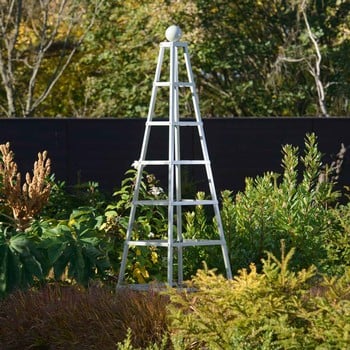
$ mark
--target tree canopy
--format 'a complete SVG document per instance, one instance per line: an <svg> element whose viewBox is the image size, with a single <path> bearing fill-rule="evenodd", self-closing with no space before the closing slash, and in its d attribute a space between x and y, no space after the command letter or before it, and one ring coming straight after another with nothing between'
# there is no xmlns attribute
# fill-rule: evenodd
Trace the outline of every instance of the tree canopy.
<svg viewBox="0 0 350 350"><path fill-rule="evenodd" d="M164 32L169 25L178 23L184 34L182 40L189 42L192 63L199 95L201 111L204 117L283 116L350 116L349 92L350 88L350 4L347 0L273 0L269 1L251 0L234 1L226 0L162 0L154 1L118 0L87 2L80 2L79 12L76 8L72 13L81 15L74 22L62 22L55 36L48 30L44 37L38 35L42 30L43 17L32 18L24 10L19 18L19 12L6 10L11 2L17 7L23 1L1 0L0 27L2 35L0 39L0 61L1 77L0 96L1 116L92 117L144 117L147 113L158 52L158 43L165 40ZM52 45L44 53L37 70L43 74L33 74L33 54L38 55L49 41ZM56 5L64 1L67 10L76 0L39 0L25 3ZM58 15L47 11L47 21L51 27ZM16 68L12 76L6 77L6 68L11 64ZM13 84L13 108L9 104L9 87ZM164 110L165 102L159 106L160 117ZM189 106L183 113L190 115L191 111ZM11 17L13 22L4 22ZM9 56L9 46L13 50ZM57 67L61 67L57 76ZM96 12L96 2L99 6Z"/></svg>

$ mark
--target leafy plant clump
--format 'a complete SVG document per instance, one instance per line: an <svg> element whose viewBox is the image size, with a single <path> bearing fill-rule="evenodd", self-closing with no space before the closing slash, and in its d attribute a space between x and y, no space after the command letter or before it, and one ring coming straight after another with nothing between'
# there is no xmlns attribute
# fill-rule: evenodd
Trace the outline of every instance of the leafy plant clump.
<svg viewBox="0 0 350 350"><path fill-rule="evenodd" d="M33 284L35 280L41 280L44 276L43 267L40 261L41 254L38 248L38 237L24 231L30 227L34 219L40 212L47 202L50 194L51 187L47 180L51 167L49 158L47 158L47 152L38 153L38 159L34 164L34 168L32 176L27 172L24 183L22 183L22 177L14 160L14 153L11 151L9 142L0 145L0 297L17 288L25 288Z"/></svg>
<svg viewBox="0 0 350 350"><path fill-rule="evenodd" d="M350 269L340 278L317 280L315 266L295 272L289 269L295 249L285 254L282 247L281 261L269 252L266 260L263 260L262 272L259 273L254 265L250 265L250 270L244 269L231 281L227 280L213 271L205 269L198 272L192 282L196 291L191 293L171 291L171 302L169 306L169 326L175 340L182 343L182 349L316 349L345 349L350 347L349 329L350 313Z"/></svg>
<svg viewBox="0 0 350 350"><path fill-rule="evenodd" d="M52 270L53 277L57 280L76 282L86 287L90 281L96 278L103 279L110 267L107 251L107 244L104 231L100 229L103 221L103 216L99 215L91 208L80 208L73 211L67 220L44 220L37 223L38 236L40 236L40 248L47 257L47 261Z"/></svg>
<svg viewBox="0 0 350 350"><path fill-rule="evenodd" d="M147 247L137 246L130 246L126 271L126 278L129 283L148 283L154 281L165 281L167 268L167 251L162 247L151 246ZM121 252L128 225L131 204L136 181L136 171L132 169L126 172L127 177L123 180L121 188L114 193L115 203L109 204L106 209L105 214L107 221L104 226L113 243L113 252ZM134 220L132 236L134 240L167 239L168 231L168 215L166 206L158 205L138 206ZM182 211L182 231L184 239L212 239L218 236L218 228L213 213L202 205L197 205ZM218 266L218 259L221 268L224 269L222 260L216 257L222 255L219 247L187 247L183 252L184 269L183 273L185 279L190 279L205 260L209 265ZM143 171L140 185L139 198L150 200L167 199L167 195L154 175ZM196 199L202 200L206 199L206 194L200 191L194 195ZM120 254L113 257L112 264L118 268L120 261ZM175 273L177 268L175 256Z"/></svg>
<svg viewBox="0 0 350 350"><path fill-rule="evenodd" d="M106 207L105 215L106 217L106 222L104 227L109 236L111 244L111 250L110 252L112 265L118 270L120 262L120 252L122 251L128 225L131 204L136 181L136 173L135 169L131 169L126 172L126 178L122 181L121 188L114 193L114 201ZM147 283L155 279L159 281L163 279L166 273L164 268L166 265L166 250L155 247L130 247L126 273L126 277L129 283ZM167 208L164 206L139 206L135 217L133 233L133 239L161 239L167 236ZM160 186L158 181L155 176L144 171L142 175L142 179L140 183L139 198L152 200L166 198L164 191Z"/></svg>
<svg viewBox="0 0 350 350"><path fill-rule="evenodd" d="M245 190L233 197L231 191L223 191L222 215L226 235L228 242L233 270L237 271L242 268L248 268L250 263L254 262L259 270L261 266L261 259L266 258L266 251L272 252L275 256L279 256L279 243L282 238L289 249L295 248L295 253L290 263L292 268L300 269L314 264L321 270L326 271L329 266L330 247L329 243L332 238L334 244L334 227L341 228L336 219L333 212L339 210L335 207L340 194L335 188L335 182L332 177L334 169L322 163L322 154L318 149L317 140L314 134L306 135L304 155L300 156L298 148L290 145L284 146L282 150L283 155L282 162L283 174L269 172L254 179L247 177ZM341 262L343 267L347 264L344 258Z"/></svg>

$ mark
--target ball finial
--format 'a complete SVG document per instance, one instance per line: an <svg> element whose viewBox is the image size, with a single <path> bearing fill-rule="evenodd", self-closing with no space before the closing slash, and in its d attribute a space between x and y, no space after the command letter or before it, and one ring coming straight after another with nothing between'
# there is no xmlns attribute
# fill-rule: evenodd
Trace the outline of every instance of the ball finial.
<svg viewBox="0 0 350 350"><path fill-rule="evenodd" d="M165 33L166 39L171 42L175 42L179 40L181 37L182 36L182 32L179 26L175 25L170 25L172 26L168 27Z"/></svg>

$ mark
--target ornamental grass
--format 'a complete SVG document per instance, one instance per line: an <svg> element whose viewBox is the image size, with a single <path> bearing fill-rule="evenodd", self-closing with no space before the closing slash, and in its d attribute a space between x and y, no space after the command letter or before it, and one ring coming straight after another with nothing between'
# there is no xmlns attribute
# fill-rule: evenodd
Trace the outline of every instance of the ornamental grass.
<svg viewBox="0 0 350 350"><path fill-rule="evenodd" d="M93 287L86 289L76 286L65 286L61 284L50 284L37 290L21 291L15 292L0 302L0 349L56 349L97 349L101 350L116 349L118 343L123 341L130 331L132 347L145 348L150 344L159 344L166 331L166 309L167 299L156 291L150 290L146 292L134 291L127 288L114 292L107 288Z"/></svg>

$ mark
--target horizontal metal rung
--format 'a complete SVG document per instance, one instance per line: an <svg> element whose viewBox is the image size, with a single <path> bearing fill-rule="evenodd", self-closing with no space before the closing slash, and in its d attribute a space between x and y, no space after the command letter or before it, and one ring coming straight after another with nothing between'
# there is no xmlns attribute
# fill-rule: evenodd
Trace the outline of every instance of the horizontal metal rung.
<svg viewBox="0 0 350 350"><path fill-rule="evenodd" d="M184 199L186 200L177 201L173 201L173 202L166 200L138 200L133 202L133 204L138 205L151 205L149 206L156 205L161 205L165 206L169 205L178 206L186 206L207 205L217 205L219 201L215 200L190 200Z"/></svg>
<svg viewBox="0 0 350 350"><path fill-rule="evenodd" d="M173 84L176 86L183 87L195 87L195 84L192 82L178 82Z"/></svg>
<svg viewBox="0 0 350 350"><path fill-rule="evenodd" d="M172 125L177 126L200 126L204 124L202 122L190 121L180 121L178 122L173 122ZM146 125L151 126L169 126L171 125L170 121L148 121L147 120Z"/></svg>
<svg viewBox="0 0 350 350"><path fill-rule="evenodd" d="M142 165L168 165L171 163L175 165L203 165L210 164L210 161L202 160L179 160L171 162L168 160L143 160L145 161L140 161L138 162Z"/></svg>
<svg viewBox="0 0 350 350"><path fill-rule="evenodd" d="M170 124L170 122L168 121L147 121L146 124L148 126L169 126Z"/></svg>
<svg viewBox="0 0 350 350"><path fill-rule="evenodd" d="M210 161L200 160L181 160L177 161L173 161L173 164L178 165L201 165L210 164Z"/></svg>
<svg viewBox="0 0 350 350"><path fill-rule="evenodd" d="M156 205L166 206L169 205L169 201L167 200L138 200L133 202L134 205L147 205L151 206Z"/></svg>
<svg viewBox="0 0 350 350"><path fill-rule="evenodd" d="M174 247L191 246L206 246L221 245L224 243L220 240L197 240L185 239L181 242L174 242L173 245Z"/></svg>
<svg viewBox="0 0 350 350"><path fill-rule="evenodd" d="M187 42L177 41L172 42L166 41L162 42L160 42L160 47L165 47L167 48L176 46L174 47L187 47Z"/></svg>
<svg viewBox="0 0 350 350"><path fill-rule="evenodd" d="M139 240L135 241L128 241L127 244L133 246L156 246L165 247L169 246L168 240Z"/></svg>
<svg viewBox="0 0 350 350"><path fill-rule="evenodd" d="M175 122L174 125L185 126L202 126L203 124L202 122L188 121L183 121L179 122Z"/></svg>
<svg viewBox="0 0 350 350"><path fill-rule="evenodd" d="M185 199L180 201L175 201L174 200L173 205L179 206L183 206L188 205L188 206L195 205L213 205L218 204L218 201L212 200L191 200Z"/></svg>
<svg viewBox="0 0 350 350"><path fill-rule="evenodd" d="M156 86L160 87L165 86L170 86L170 82L154 82L153 85Z"/></svg>
<svg viewBox="0 0 350 350"><path fill-rule="evenodd" d="M138 162L142 165L168 165L169 163L169 161L167 160L149 160L145 161L140 161Z"/></svg>
<svg viewBox="0 0 350 350"><path fill-rule="evenodd" d="M221 245L224 243L220 240L205 240L189 239L185 239L181 242L177 241L170 242L167 240L137 240L129 241L126 243L130 246L151 246L164 247L168 247L171 245L175 247L192 246L206 246Z"/></svg>
<svg viewBox="0 0 350 350"><path fill-rule="evenodd" d="M188 82L154 82L154 86L161 87L167 87L171 86L178 87L194 87L195 85L194 83Z"/></svg>

